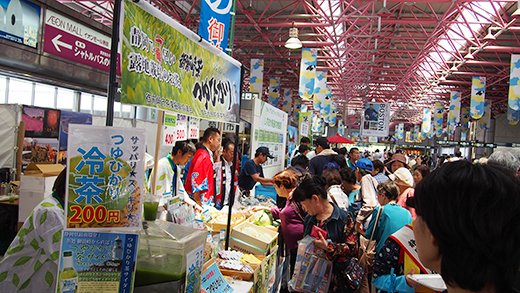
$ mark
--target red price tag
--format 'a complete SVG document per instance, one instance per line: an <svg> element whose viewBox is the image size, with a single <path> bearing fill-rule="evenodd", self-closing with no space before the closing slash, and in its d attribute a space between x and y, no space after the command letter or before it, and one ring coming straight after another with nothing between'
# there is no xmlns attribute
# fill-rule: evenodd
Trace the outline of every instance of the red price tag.
<svg viewBox="0 0 520 293"><path fill-rule="evenodd" d="M169 145L173 145L175 143L174 134L167 134L165 135L165 139L164 143Z"/></svg>
<svg viewBox="0 0 520 293"><path fill-rule="evenodd" d="M177 140L185 140L186 138L186 131L183 129L178 129L177 132Z"/></svg>

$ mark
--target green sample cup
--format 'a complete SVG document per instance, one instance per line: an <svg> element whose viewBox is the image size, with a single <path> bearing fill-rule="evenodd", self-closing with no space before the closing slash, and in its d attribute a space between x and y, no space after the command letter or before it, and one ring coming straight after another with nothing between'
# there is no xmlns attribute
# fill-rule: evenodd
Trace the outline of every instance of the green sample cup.
<svg viewBox="0 0 520 293"><path fill-rule="evenodd" d="M157 216L159 202L145 202L143 203L144 211L144 219L148 221L155 221L155 220Z"/></svg>

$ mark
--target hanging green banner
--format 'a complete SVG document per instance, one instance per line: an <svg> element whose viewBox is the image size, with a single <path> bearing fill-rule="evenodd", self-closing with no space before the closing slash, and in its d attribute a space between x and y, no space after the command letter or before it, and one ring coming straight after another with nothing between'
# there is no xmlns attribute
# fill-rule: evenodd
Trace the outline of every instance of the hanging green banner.
<svg viewBox="0 0 520 293"><path fill-rule="evenodd" d="M204 40L199 40L198 36L144 1L137 3L130 1L124 1L124 18L122 38L122 72L121 103L146 106L163 109L206 119L235 123L239 123L239 91L241 84L241 64L237 61L212 46Z"/></svg>

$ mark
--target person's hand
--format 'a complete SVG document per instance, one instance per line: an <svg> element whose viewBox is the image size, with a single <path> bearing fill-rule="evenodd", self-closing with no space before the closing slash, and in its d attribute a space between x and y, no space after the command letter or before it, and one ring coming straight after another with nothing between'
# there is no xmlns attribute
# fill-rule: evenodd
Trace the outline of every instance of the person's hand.
<svg viewBox="0 0 520 293"><path fill-rule="evenodd" d="M326 239L325 239L321 233L318 233L319 237L319 239L314 240L314 245L319 248L320 248L326 251L328 250L328 243Z"/></svg>
<svg viewBox="0 0 520 293"><path fill-rule="evenodd" d="M423 286L423 285L415 281L408 277L415 273L415 269L413 267L406 275L405 277L407 285L410 287L414 289L417 289Z"/></svg>
<svg viewBox="0 0 520 293"><path fill-rule="evenodd" d="M365 235L365 230L364 232L362 223L356 222L356 229L361 235Z"/></svg>
<svg viewBox="0 0 520 293"><path fill-rule="evenodd" d="M262 210L268 210L270 209L266 207L254 206L255 207L251 207L250 210L250 211L254 213L259 211Z"/></svg>
<svg viewBox="0 0 520 293"><path fill-rule="evenodd" d="M220 157L222 153L222 147L219 147L214 153L213 159L214 157L214 162L218 162L220 161Z"/></svg>

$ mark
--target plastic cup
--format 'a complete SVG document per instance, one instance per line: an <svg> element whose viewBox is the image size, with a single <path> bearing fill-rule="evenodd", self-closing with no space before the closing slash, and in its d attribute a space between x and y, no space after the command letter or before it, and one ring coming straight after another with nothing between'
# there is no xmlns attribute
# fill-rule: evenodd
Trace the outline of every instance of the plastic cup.
<svg viewBox="0 0 520 293"><path fill-rule="evenodd" d="M150 195L145 197L143 204L143 209L144 219L147 221L155 221L155 220L157 216L160 197L158 196Z"/></svg>

